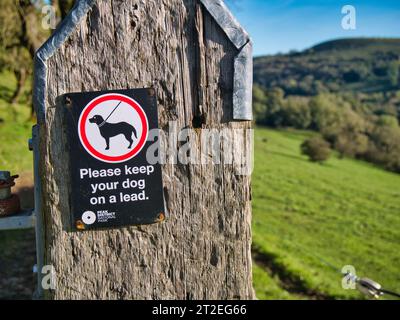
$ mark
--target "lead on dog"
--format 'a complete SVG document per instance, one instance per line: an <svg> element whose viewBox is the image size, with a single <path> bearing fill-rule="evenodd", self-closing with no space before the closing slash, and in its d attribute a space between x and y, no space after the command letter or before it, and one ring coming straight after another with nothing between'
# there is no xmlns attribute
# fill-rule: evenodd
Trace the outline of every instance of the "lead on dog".
<svg viewBox="0 0 400 320"><path fill-rule="evenodd" d="M130 149L133 143L132 134L133 134L137 140L137 133L135 128L131 125L125 122L113 123L109 123L105 121L103 117L99 115L95 115L95 116L88 120L91 123L97 124L101 135L105 139L106 145L106 150L110 150L110 138L117 136L121 134L124 136L129 143L128 149Z"/></svg>

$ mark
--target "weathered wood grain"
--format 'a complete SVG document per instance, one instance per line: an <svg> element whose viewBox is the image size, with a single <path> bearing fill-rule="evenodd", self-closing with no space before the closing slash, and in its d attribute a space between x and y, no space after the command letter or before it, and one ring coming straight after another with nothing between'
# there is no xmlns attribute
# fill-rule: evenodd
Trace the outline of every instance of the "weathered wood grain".
<svg viewBox="0 0 400 320"><path fill-rule="evenodd" d="M46 120L40 129L41 169L45 226L45 264L54 265L56 272L56 290L47 292L46 298L66 299L254 299L251 272L251 226L250 177L237 175L232 165L163 165L164 190L169 217L163 224L115 230L75 233L67 232L70 187L68 174L68 164L60 114L56 99L61 95L70 92L143 87L153 87L157 90L161 129L168 131L170 121L176 121L178 129L195 126L199 135L204 128L250 128L249 122L232 122L233 61L238 51L203 7L195 0L99 0L64 45L47 61Z"/></svg>

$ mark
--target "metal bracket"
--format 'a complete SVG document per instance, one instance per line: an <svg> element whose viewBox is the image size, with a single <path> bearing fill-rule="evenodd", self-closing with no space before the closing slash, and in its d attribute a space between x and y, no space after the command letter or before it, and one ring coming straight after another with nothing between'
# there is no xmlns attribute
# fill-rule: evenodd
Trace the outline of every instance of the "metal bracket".
<svg viewBox="0 0 400 320"><path fill-rule="evenodd" d="M236 57L234 63L234 77L233 100L233 120L239 120L249 121L253 120L252 107L253 68L252 42L249 35L241 26L226 6L223 0L200 0L201 2L230 40L240 52Z"/></svg>
<svg viewBox="0 0 400 320"><path fill-rule="evenodd" d="M358 278L356 282L357 288L360 292L369 297L371 297L377 299L382 295L381 291L382 287L380 284L370 279L366 278Z"/></svg>

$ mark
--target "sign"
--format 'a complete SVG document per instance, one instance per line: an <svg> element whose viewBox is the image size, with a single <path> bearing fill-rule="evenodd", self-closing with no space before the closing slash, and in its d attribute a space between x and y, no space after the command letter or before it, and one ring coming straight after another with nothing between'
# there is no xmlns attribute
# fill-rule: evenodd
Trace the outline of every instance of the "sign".
<svg viewBox="0 0 400 320"><path fill-rule="evenodd" d="M65 122L67 147L69 151L70 180L72 185L70 199L72 230L88 230L150 224L163 221L165 216L161 167L158 161L148 161L146 157L147 149L158 142L148 141L149 130L158 130L158 116L155 92L152 88L102 92L71 93L64 96L64 118Z"/></svg>

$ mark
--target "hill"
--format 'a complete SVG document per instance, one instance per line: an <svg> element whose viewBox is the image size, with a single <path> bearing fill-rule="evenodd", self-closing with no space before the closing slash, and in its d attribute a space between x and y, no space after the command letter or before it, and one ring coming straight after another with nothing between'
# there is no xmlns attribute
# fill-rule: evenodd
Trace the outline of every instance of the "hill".
<svg viewBox="0 0 400 320"><path fill-rule="evenodd" d="M393 51L400 50L400 39L396 38L342 38L344 39L339 39L327 41L321 43L314 46L307 51L314 52L319 52L333 50L345 50L347 51L352 50L352 51L360 49L365 53L365 50L382 51L388 52Z"/></svg>
<svg viewBox="0 0 400 320"><path fill-rule="evenodd" d="M304 139L315 134L307 131L287 130L274 130L257 128L255 138L255 170L253 176L253 212L254 282L258 297L262 299L288 299L301 298L308 299L349 298L353 299L363 297L355 290L342 290L340 269L346 265L353 265L356 269L357 275L371 278L388 288L400 291L400 276L398 272L400 261L400 215L400 194L399 190L400 176L383 170L361 161L333 157L324 165L312 163L300 154L300 145Z"/></svg>
<svg viewBox="0 0 400 320"><path fill-rule="evenodd" d="M314 95L324 92L346 92L344 91L370 93L395 90L399 89L400 43L400 39L354 38L356 39L341 39L324 42L302 52L295 52L273 56L257 57L254 62L255 69L255 83L266 89L276 87L282 88L287 95Z"/></svg>
<svg viewBox="0 0 400 320"><path fill-rule="evenodd" d="M400 174L400 39L362 39L343 39L324 42L302 52L256 58L255 63L254 108L256 123L276 128L287 127L319 131L332 147L343 155L366 160Z"/></svg>

